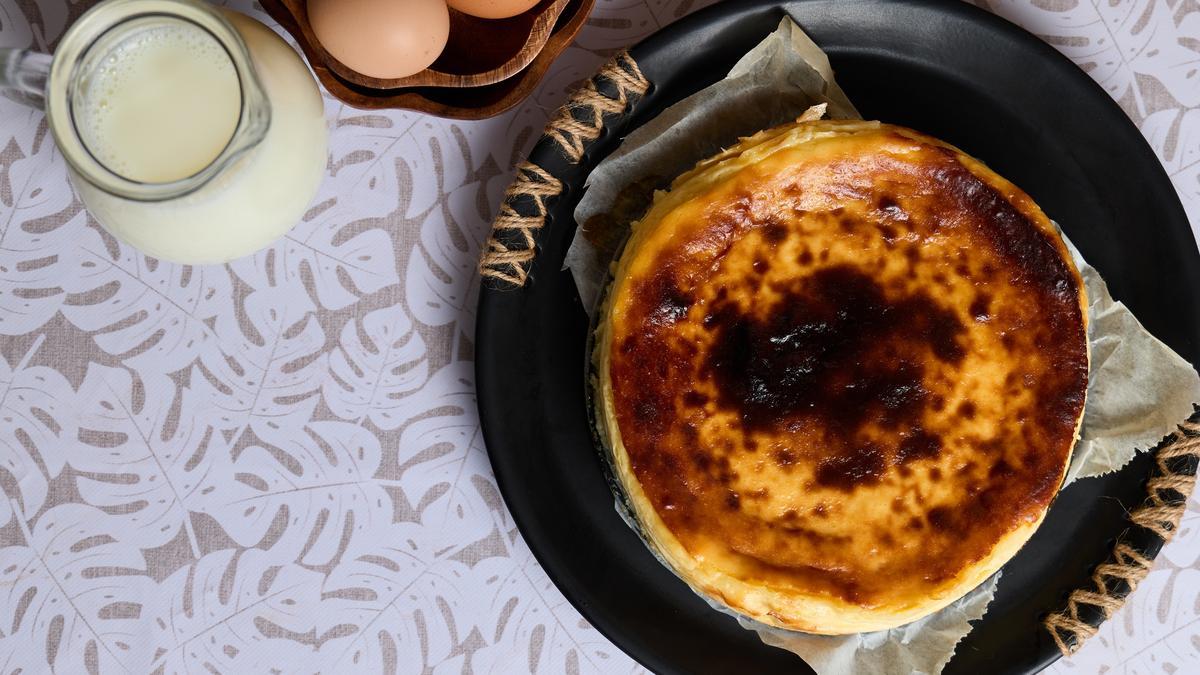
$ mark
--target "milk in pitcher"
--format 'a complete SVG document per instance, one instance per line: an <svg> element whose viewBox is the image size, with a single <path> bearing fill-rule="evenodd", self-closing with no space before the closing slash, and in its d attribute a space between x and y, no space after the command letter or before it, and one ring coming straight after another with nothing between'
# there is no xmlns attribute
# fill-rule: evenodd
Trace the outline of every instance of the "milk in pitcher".
<svg viewBox="0 0 1200 675"><path fill-rule="evenodd" d="M327 162L327 134L321 94L308 68L283 39L254 19L195 0L104 0L87 11L65 31L53 56L27 49L0 48L0 86L45 109L47 122L85 208L114 236L152 256L183 263L219 263L252 253L280 237L302 217L316 193Z"/></svg>
<svg viewBox="0 0 1200 675"><path fill-rule="evenodd" d="M244 40L270 105L270 125L261 142L229 168L189 195L161 201L136 201L110 194L81 179L74 181L89 211L114 235L149 255L184 263L218 263L251 253L279 238L302 217L318 187L326 165L327 136L322 99L313 78L296 53L282 39L259 22L229 11L227 17ZM150 28L115 45L106 67L98 71L83 89L76 117L84 143L100 163L128 179L154 183L176 180L194 174L214 160L230 141L238 121L241 88L228 56L218 42L202 29L184 23Z"/></svg>

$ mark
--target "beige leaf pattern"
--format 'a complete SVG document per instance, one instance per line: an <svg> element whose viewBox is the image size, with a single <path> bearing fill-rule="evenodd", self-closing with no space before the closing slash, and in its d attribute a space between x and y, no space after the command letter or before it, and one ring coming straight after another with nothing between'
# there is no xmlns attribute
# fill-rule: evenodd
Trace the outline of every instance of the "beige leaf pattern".
<svg viewBox="0 0 1200 675"><path fill-rule="evenodd" d="M497 118L472 123L441 120L406 111L360 111L327 98L331 153L321 190L300 223L268 249L226 265L185 267L148 258L105 233L80 207L41 113L0 97L0 670L29 673L615 673L644 671L580 617L533 558L499 495L481 439L474 389L474 314L480 286L474 263L515 164L528 153L552 111L610 55L713 0L598 0L586 27L527 101ZM1079 64L1120 103L1156 150L1196 226L1200 228L1200 5L1192 0L975 0L977 4L1029 29ZM1079 654L1050 667L1052 673L1200 673L1200 504L1193 499L1178 536L1131 600ZM0 46L46 48L95 0L0 0ZM229 0L229 5L270 22L251 0Z"/></svg>

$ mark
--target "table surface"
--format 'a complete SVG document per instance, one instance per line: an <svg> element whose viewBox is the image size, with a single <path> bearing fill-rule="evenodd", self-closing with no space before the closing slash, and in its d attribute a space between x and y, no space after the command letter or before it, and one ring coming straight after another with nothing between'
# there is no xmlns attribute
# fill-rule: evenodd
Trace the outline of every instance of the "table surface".
<svg viewBox="0 0 1200 675"><path fill-rule="evenodd" d="M481 439L473 392L474 311L478 295L477 256L516 160L524 157L548 116L608 55L709 2L693 0L599 0L586 28L527 103L492 120L464 124L401 111L360 111L326 100L332 150L326 178L305 219L270 249L224 266L187 267L150 260L105 234L80 208L40 113L0 97L0 493L0 671L80 673L506 672L634 672L640 668L584 621L548 580L517 531L497 491ZM1026 27L1068 55L1103 85L1136 122L1166 165L1196 228L1200 228L1200 5L1194 0L988 0L977 3ZM1200 667L1200 505L1194 498L1179 533L1129 602L1076 656L1051 666L1052 673L1188 673ZM91 1L0 0L0 45L47 49ZM230 4L265 20L246 0Z"/></svg>

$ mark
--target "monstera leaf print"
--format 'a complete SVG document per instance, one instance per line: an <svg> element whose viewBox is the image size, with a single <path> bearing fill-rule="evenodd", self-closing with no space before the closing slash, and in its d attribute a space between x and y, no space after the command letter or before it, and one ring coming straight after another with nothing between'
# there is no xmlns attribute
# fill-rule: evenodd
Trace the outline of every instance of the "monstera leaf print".
<svg viewBox="0 0 1200 675"><path fill-rule="evenodd" d="M205 510L202 484L213 475L225 475L229 454L211 428L197 423L188 406L171 419L166 410L172 403L170 380L161 376L147 381L131 375L129 370L91 365L78 391L78 435L71 440L70 463L76 474L76 486L83 501L106 512L116 524L123 540L134 541L142 548L159 547L176 538L182 530L191 553L198 556L201 549L191 525L190 512Z"/></svg>
<svg viewBox="0 0 1200 675"><path fill-rule="evenodd" d="M428 668L446 668L458 672L471 666L472 654L488 645L474 619L479 593L459 593L457 586L469 587L479 560L507 557L509 544L489 514L496 502L494 487L481 491L473 486L487 473L486 459L480 448L469 380L461 367L449 366L435 374L419 393L425 412L408 418L400 431L400 454L380 468L377 481L390 498L390 520L372 522L362 536L356 536L323 586L326 601L322 603L324 624L317 620L313 629L319 633L341 626L355 626L355 631L331 646L332 670L360 669L369 672L394 672L397 654L404 655L405 670L421 662Z"/></svg>
<svg viewBox="0 0 1200 675"><path fill-rule="evenodd" d="M69 292L61 309L71 323L91 335L99 347L128 366L137 369L153 368L159 372L170 372L184 368L200 355L218 353L223 348L213 329L215 317L227 309L232 290L228 273L219 267L178 265L148 257L121 243L96 225L81 232L75 247L81 260L79 273L63 282Z"/></svg>
<svg viewBox="0 0 1200 675"><path fill-rule="evenodd" d="M396 465L384 467L380 474L388 480L387 489L393 497L393 520L421 523L426 527L424 537L440 546L450 547L480 538L493 528L490 519L476 517L487 513L485 509L472 509L464 505L464 500L473 499L469 481L472 474L490 474L482 447L469 363L456 362L438 371L418 395L407 401L406 423L401 430Z"/></svg>
<svg viewBox="0 0 1200 675"><path fill-rule="evenodd" d="M503 673L518 670L537 673L619 672L617 651L578 617L512 533L504 533L497 527L477 542L443 548L417 543L416 524L396 524L390 536L373 538L346 560L324 584L325 610L312 629L317 634L340 626L348 633L344 639L331 643L327 664L332 671L379 672L450 672ZM398 655L407 667L396 670Z"/></svg>
<svg viewBox="0 0 1200 675"><path fill-rule="evenodd" d="M307 637L301 626L309 621L307 609L319 601L320 574L293 564L280 564L272 554L256 549L230 549L213 552L179 570L161 582L153 604L147 609L154 650L147 673L162 675L193 672L254 673L283 672L314 672L312 645L298 645L279 638L289 635Z"/></svg>
<svg viewBox="0 0 1200 675"><path fill-rule="evenodd" d="M354 221L390 232L398 251L408 251L407 238L412 237L411 218L432 208L436 202L427 187L435 178L432 166L421 162L421 149L414 131L428 132L428 122L420 115L408 112L364 113L344 109L331 130L331 153L329 170L317 200L320 205L336 199L328 214L344 221Z"/></svg>
<svg viewBox="0 0 1200 675"><path fill-rule="evenodd" d="M77 433L74 413L75 393L60 373L46 366L28 366L29 359L42 345L43 339L36 339L18 363L11 365L0 356L0 489L6 498L0 508L0 522L8 522L13 513L25 520L32 519L44 507L51 482L63 472L67 459L65 449L74 442Z"/></svg>
<svg viewBox="0 0 1200 675"><path fill-rule="evenodd" d="M477 287L474 270L495 202L499 200L509 179L491 156L483 148L473 147L472 139L458 127L451 127L443 134L429 138L428 147L422 154L436 167L438 206L425 211L418 241L409 254L406 272L406 289L411 310L418 321L431 326L443 325L454 321L475 304L473 290Z"/></svg>
<svg viewBox="0 0 1200 675"><path fill-rule="evenodd" d="M427 672L479 672L472 669L474 652L489 646L476 622L480 616L476 611L479 597L472 594L470 569L447 558L448 551L415 542L418 529L412 523L393 526L388 536L366 540L325 584L322 616L315 618L314 632L323 633L340 626L346 637L330 644L326 662L332 672L397 672L397 657L403 656L404 669Z"/></svg>
<svg viewBox="0 0 1200 675"><path fill-rule="evenodd" d="M1147 104L1147 87L1166 88L1184 106L1200 106L1200 73L1197 68L1200 28L1200 17L1194 12L1174 12L1170 2L1151 0L1116 2L1097 2L1074 0L1045 0L1034 2L1018 0L986 0L985 7L1036 33L1079 65L1104 87L1115 100L1131 102L1128 108L1137 121L1154 112Z"/></svg>
<svg viewBox="0 0 1200 675"><path fill-rule="evenodd" d="M284 287L265 285L255 290L235 276L232 307L220 314L214 322L216 332L228 341L219 358L199 360L178 376L204 402L196 412L228 441L237 444L251 438L245 433L270 434L269 428L300 428L310 419L319 397L319 389L326 366L325 333L315 316L313 306Z"/></svg>
<svg viewBox="0 0 1200 675"><path fill-rule="evenodd" d="M371 227L370 223L343 223L337 219L336 196L314 206L284 238L255 255L237 259L229 265L239 279L252 288L286 288L294 294L307 295L315 306L328 310L340 310L358 301L360 297L396 283L395 259L388 234Z"/></svg>
<svg viewBox="0 0 1200 675"><path fill-rule="evenodd" d="M66 184L67 174L64 161L55 150L41 114L0 98L0 118L14 135L6 140L0 136L0 335L19 335L33 331L47 322L58 311L67 295L62 284L77 273L81 263L72 244L84 226L86 216L68 188L47 189L47 183Z"/></svg>
<svg viewBox="0 0 1200 675"><path fill-rule="evenodd" d="M512 558L505 567L506 571L479 591L487 604L481 603L477 610L495 630L492 641L505 647L487 654L492 664L482 672L504 672L521 663L526 672L544 674L592 672L643 672L583 619L554 586L521 540L514 538Z"/></svg>
<svg viewBox="0 0 1200 675"><path fill-rule="evenodd" d="M1191 218L1193 230L1200 239L1200 109L1181 110L1181 109L1159 111L1149 116L1142 125L1141 130L1161 159ZM1200 11L1194 13L1200 25ZM1197 54L1198 66L1200 70L1200 54Z"/></svg>
<svg viewBox="0 0 1200 675"><path fill-rule="evenodd" d="M388 430L396 429L407 420L396 414L404 398L419 390L429 377L429 368L424 341L403 306L395 305L373 311L365 316L348 321L343 328L337 347L330 353L329 374L322 386L323 399L333 412L342 418L359 422L368 419L377 427Z"/></svg>
<svg viewBox="0 0 1200 675"><path fill-rule="evenodd" d="M327 310L339 310L358 302L362 298L398 283L395 241L385 225L393 221L394 198L381 200L377 197L395 188L398 180L394 170L398 150L408 137L397 133L390 118L375 114L361 114L339 119L331 132L330 168L312 208L282 241L273 246L277 264L286 282L303 289L316 305Z"/></svg>
<svg viewBox="0 0 1200 675"><path fill-rule="evenodd" d="M0 667L4 672L59 673L148 672L143 640L140 635L142 612L154 595L152 580L141 573L145 564L138 549L118 543L115 530L93 507L77 504L64 504L45 512L31 525L19 517L5 527L17 530L14 534L0 537L0 632Z"/></svg>
<svg viewBox="0 0 1200 675"><path fill-rule="evenodd" d="M336 201L332 198L315 206L275 248L288 275L303 286L316 303L324 309L338 310L355 303L359 298L396 283L397 278L391 240L387 233L374 227L369 221L342 221L337 216Z"/></svg>
<svg viewBox="0 0 1200 675"><path fill-rule="evenodd" d="M1118 654L1124 657L1129 672L1171 672L1171 665L1178 672L1185 672L1200 662L1200 641L1192 631L1200 622L1200 582L1200 570L1192 568L1169 568L1156 570L1139 585L1141 596L1136 596L1140 606L1135 606L1128 616L1135 625L1132 632L1155 644L1154 649L1119 647Z"/></svg>
<svg viewBox="0 0 1200 675"><path fill-rule="evenodd" d="M375 521L386 519L387 511L379 508L388 503L387 492L373 478L380 464L381 451L378 438L361 427L344 422L312 421L295 430L265 422L234 447L231 474L213 475L202 489L206 511L219 521L231 540L242 546L257 546L313 569L331 569L341 561L349 541L363 531L369 531Z"/></svg>

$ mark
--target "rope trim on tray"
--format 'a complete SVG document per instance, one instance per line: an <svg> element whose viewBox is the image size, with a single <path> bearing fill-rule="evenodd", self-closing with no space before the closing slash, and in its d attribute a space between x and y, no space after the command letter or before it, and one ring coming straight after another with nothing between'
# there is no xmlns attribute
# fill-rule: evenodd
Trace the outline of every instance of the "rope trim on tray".
<svg viewBox="0 0 1200 675"><path fill-rule="evenodd" d="M506 193L480 261L479 270L484 280L494 280L502 288L520 288L527 282L530 267L536 254L535 232L545 225L548 200L562 193L562 181L531 162L523 162L516 167L516 177ZM543 137L553 141L572 165L580 162L588 144L598 138L603 131L605 115L624 113L631 103L646 92L650 84L628 52L620 52L578 89L550 120Z"/></svg>
<svg viewBox="0 0 1200 675"><path fill-rule="evenodd" d="M1096 567L1092 577L1092 587L1074 590L1070 595L1063 611L1052 613L1044 619L1043 624L1064 656L1072 654L1097 632L1101 624L1122 607L1128 597L1151 570L1153 562L1124 541L1118 540L1109 559ZM1200 457L1200 418L1195 414L1155 452L1156 470L1147 483L1148 500L1128 517L1133 523L1152 532L1166 543L1173 536L1186 509L1187 499L1196 483L1196 463L1192 461Z"/></svg>

